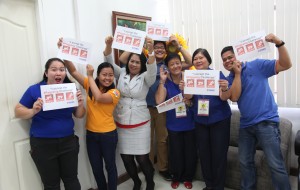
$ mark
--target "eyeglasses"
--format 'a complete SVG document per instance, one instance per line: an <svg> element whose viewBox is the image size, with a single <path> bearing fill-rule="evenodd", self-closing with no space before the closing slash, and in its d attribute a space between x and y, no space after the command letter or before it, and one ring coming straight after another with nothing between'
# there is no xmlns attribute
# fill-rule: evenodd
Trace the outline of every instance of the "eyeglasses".
<svg viewBox="0 0 300 190"><path fill-rule="evenodd" d="M234 55L231 55L227 57L222 59L224 63L225 62L228 60L229 60L229 61L235 57Z"/></svg>
<svg viewBox="0 0 300 190"><path fill-rule="evenodd" d="M157 49L165 50L165 47L163 46L154 46L154 48L153 46L154 50L159 50Z"/></svg>

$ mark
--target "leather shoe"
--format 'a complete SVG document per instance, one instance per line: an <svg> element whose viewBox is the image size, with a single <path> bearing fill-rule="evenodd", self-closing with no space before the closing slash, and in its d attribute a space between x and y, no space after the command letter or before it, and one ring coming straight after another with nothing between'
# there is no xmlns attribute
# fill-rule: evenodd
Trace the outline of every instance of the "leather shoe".
<svg viewBox="0 0 300 190"><path fill-rule="evenodd" d="M185 188L188 189L192 189L193 185L192 186L192 182L186 181L184 183Z"/></svg>
<svg viewBox="0 0 300 190"><path fill-rule="evenodd" d="M201 190L213 190L213 189L209 187L206 187Z"/></svg>
<svg viewBox="0 0 300 190"><path fill-rule="evenodd" d="M177 181L173 181L171 182L171 186L173 189L177 189L179 186L179 182Z"/></svg>
<svg viewBox="0 0 300 190"><path fill-rule="evenodd" d="M168 170L164 171L159 171L159 174L165 179L163 180L170 181L172 180L172 177Z"/></svg>

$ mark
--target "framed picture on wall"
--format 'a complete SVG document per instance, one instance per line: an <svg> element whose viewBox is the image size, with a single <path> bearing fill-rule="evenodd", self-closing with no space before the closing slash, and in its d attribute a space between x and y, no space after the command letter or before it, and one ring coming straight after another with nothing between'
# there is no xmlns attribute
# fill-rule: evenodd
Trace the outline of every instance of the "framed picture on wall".
<svg viewBox="0 0 300 190"><path fill-rule="evenodd" d="M115 32L116 26L122 26L139 30L146 31L146 20L151 21L151 17L137 15L126 13L119 12L113 11L112 13L112 17L113 35ZM114 55L116 64L120 64L119 61L119 57L122 52L119 50L115 49L114 51Z"/></svg>

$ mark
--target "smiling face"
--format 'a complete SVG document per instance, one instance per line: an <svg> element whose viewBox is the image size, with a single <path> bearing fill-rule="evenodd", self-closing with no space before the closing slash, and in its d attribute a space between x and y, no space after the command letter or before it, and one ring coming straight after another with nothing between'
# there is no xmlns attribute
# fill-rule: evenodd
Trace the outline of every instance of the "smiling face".
<svg viewBox="0 0 300 190"><path fill-rule="evenodd" d="M98 78L100 85L104 87L109 87L114 81L114 73L113 69L109 67L105 67L104 69L103 67L99 74L97 78Z"/></svg>
<svg viewBox="0 0 300 190"><path fill-rule="evenodd" d="M132 76L139 74L141 70L141 61L139 56L135 54L133 54L129 60L128 65L128 67L130 75L134 75Z"/></svg>
<svg viewBox="0 0 300 190"><path fill-rule="evenodd" d="M57 60L55 60L51 62L48 69L45 72L45 74L47 78L47 84L59 84L63 83L64 80L66 76L66 69L63 63Z"/></svg>
<svg viewBox="0 0 300 190"><path fill-rule="evenodd" d="M171 74L174 75L180 75L181 73L182 68L182 64L180 59L176 57L173 58L169 60L167 66L168 64L168 69Z"/></svg>
<svg viewBox="0 0 300 190"><path fill-rule="evenodd" d="M153 48L155 53L155 57L157 62L161 62L165 57L166 53L166 50L163 42L156 42Z"/></svg>
<svg viewBox="0 0 300 190"><path fill-rule="evenodd" d="M193 64L197 70L205 70L209 68L209 64L210 64L205 56L200 52L198 53L194 56L193 63Z"/></svg>
<svg viewBox="0 0 300 190"><path fill-rule="evenodd" d="M223 65L226 70L231 71L232 69L233 63L236 59L235 54L231 51L227 51L223 53L221 57L222 57Z"/></svg>

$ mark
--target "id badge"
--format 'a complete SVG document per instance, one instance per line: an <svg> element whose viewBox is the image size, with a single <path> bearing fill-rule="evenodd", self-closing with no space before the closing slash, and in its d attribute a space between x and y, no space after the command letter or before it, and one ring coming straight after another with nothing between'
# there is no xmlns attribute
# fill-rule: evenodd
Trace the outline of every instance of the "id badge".
<svg viewBox="0 0 300 190"><path fill-rule="evenodd" d="M207 99L199 99L198 102L198 115L201 116L209 116L209 100Z"/></svg>
<svg viewBox="0 0 300 190"><path fill-rule="evenodd" d="M176 108L175 109L176 114L176 118L185 117L187 116L186 109L186 107L184 103L183 105L181 105Z"/></svg>

